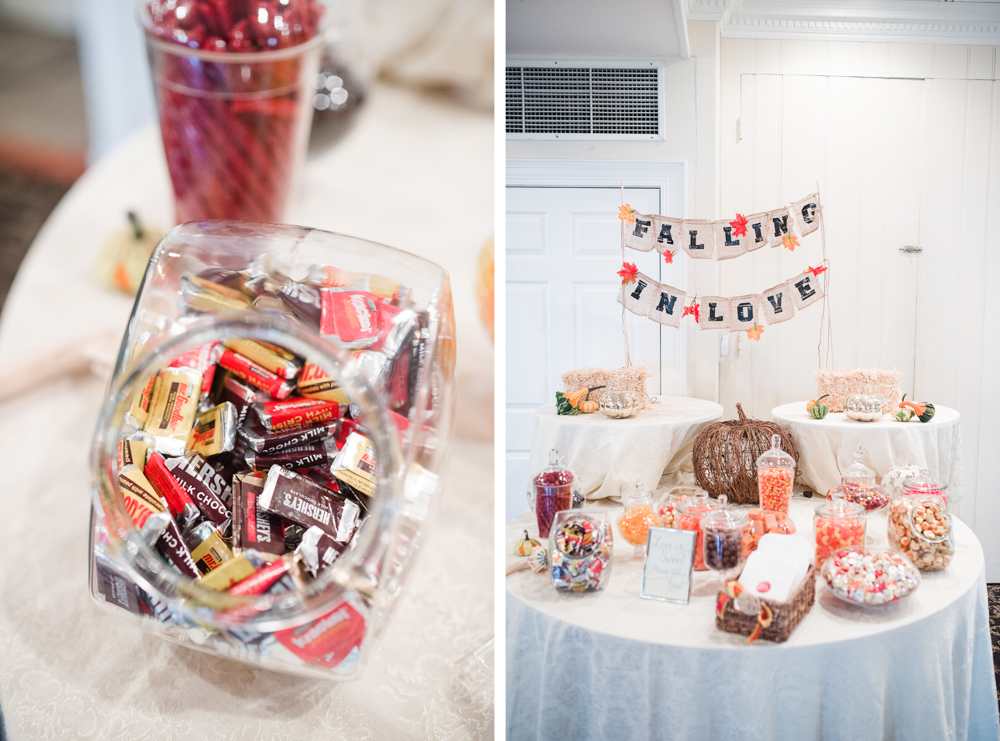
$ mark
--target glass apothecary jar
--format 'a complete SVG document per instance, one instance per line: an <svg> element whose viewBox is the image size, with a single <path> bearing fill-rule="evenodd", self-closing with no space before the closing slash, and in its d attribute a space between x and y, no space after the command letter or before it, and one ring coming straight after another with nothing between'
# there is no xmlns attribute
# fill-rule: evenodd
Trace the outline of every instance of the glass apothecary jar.
<svg viewBox="0 0 1000 741"><path fill-rule="evenodd" d="M834 492L829 500L816 507L814 516L815 566L820 569L827 559L838 550L853 546L863 550L865 543L866 526L865 509L862 505L847 500L842 492Z"/></svg>
<svg viewBox="0 0 1000 741"><path fill-rule="evenodd" d="M828 492L827 497L832 499L835 493L842 493L848 502L859 504L868 512L872 512L880 510L888 504L890 497L887 491L876 484L876 472L863 463L864 453L863 448L858 444L854 454L854 462L842 472L841 484Z"/></svg>
<svg viewBox="0 0 1000 741"><path fill-rule="evenodd" d="M922 469L918 475L905 480L903 484L902 496L933 496L940 497L945 506L947 506L948 498L947 487L931 475L930 471L926 469Z"/></svg>
<svg viewBox="0 0 1000 741"><path fill-rule="evenodd" d="M772 447L759 456L756 461L760 505L762 509L787 513L793 489L796 464L793 457L781 449L781 437L776 434L772 436Z"/></svg>
<svg viewBox="0 0 1000 741"><path fill-rule="evenodd" d="M946 568L955 552L955 547L951 516L941 496L916 494L893 499L889 506L888 525L888 540L891 549L902 552L922 571L933 571Z"/></svg>
<svg viewBox="0 0 1000 741"><path fill-rule="evenodd" d="M705 515L719 507L718 502L709 498L707 493L700 489L697 495L676 505L675 527L679 529L695 531L697 534L694 561L694 570L703 571L708 569L704 561L704 539L701 522Z"/></svg>
<svg viewBox="0 0 1000 741"><path fill-rule="evenodd" d="M652 494L644 490L641 483L637 482L633 491L627 492L623 497L624 512L618 519L616 524L622 539L635 547L633 558L640 559L644 558L649 528L661 526L660 518L654 510Z"/></svg>
<svg viewBox="0 0 1000 741"><path fill-rule="evenodd" d="M549 451L548 463L543 469L532 476L527 489L527 498L529 506L535 513L540 538L548 538L556 512L582 506L584 499L578 480L572 470L562 464L558 451L553 449Z"/></svg>
<svg viewBox="0 0 1000 741"><path fill-rule="evenodd" d="M677 528L676 519L676 507L680 503L696 497L708 497L708 493L698 486L673 486L663 494L657 504L657 513L660 517L662 527Z"/></svg>
<svg viewBox="0 0 1000 741"><path fill-rule="evenodd" d="M742 536L745 518L727 507L727 498L725 494L719 496L719 507L705 515L701 521L700 526L703 543L703 562L708 569L718 573L720 578L725 581L737 574L743 562Z"/></svg>
<svg viewBox="0 0 1000 741"><path fill-rule="evenodd" d="M104 606L179 644L279 671L337 680L356 676L388 618L422 545L425 523L435 506L450 443L454 380L454 322L447 274L439 267L413 255L359 239L298 227L232 222L201 222L181 225L168 233L154 252L135 303L97 424L91 452L93 496L90 584L93 597Z"/></svg>
<svg viewBox="0 0 1000 741"><path fill-rule="evenodd" d="M611 573L613 542L612 528L605 512L598 510L575 509L558 512L555 516L549 537L549 556L550 572L554 588L558 591L569 592L587 592L600 590L606 586Z"/></svg>

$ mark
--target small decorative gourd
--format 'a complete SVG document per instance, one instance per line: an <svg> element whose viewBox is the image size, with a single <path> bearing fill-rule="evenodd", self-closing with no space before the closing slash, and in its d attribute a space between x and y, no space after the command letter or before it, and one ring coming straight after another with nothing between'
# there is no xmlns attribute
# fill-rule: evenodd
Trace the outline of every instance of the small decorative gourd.
<svg viewBox="0 0 1000 741"><path fill-rule="evenodd" d="M824 394L817 399L813 399L807 402L806 410L813 418L822 419L826 416L829 411L829 406L820 403L822 399L827 398L830 394Z"/></svg>
<svg viewBox="0 0 1000 741"><path fill-rule="evenodd" d="M906 394L904 394L902 400L899 405L900 409L911 409L914 416L917 416L922 423L929 422L933 417L935 413L934 405L930 403L908 402L905 400Z"/></svg>
<svg viewBox="0 0 1000 741"><path fill-rule="evenodd" d="M591 413L597 410L598 406L596 401L589 398L590 393L594 391L606 387L603 385L588 388L584 387L567 393L559 392L556 393L556 400L557 414L564 415L575 415L581 413Z"/></svg>
<svg viewBox="0 0 1000 741"><path fill-rule="evenodd" d="M527 530L525 530L523 538L518 540L514 545L513 554L516 556L526 557L532 555L533 548L541 547L541 543L539 541L529 537Z"/></svg>

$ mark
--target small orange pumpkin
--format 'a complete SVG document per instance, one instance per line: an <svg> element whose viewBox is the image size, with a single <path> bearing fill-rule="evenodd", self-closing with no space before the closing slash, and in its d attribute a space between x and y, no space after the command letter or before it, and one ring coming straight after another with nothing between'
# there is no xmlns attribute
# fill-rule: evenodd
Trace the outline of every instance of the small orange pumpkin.
<svg viewBox="0 0 1000 741"><path fill-rule="evenodd" d="M599 403L595 400L588 399L585 400L579 403L578 408L582 413L588 414L594 412L599 408Z"/></svg>

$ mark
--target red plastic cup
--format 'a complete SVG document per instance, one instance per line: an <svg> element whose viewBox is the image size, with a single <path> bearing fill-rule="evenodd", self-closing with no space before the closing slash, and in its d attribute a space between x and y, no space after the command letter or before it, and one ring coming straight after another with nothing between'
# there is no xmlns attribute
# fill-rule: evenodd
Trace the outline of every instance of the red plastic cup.
<svg viewBox="0 0 1000 741"><path fill-rule="evenodd" d="M163 38L163 28L156 28L146 3L140 3L139 12L145 31L151 71L165 153L175 197L175 217L178 222L224 219L277 223L283 220L305 156L313 110L313 87L322 54L323 36L319 33L302 43L266 51L210 51Z"/></svg>

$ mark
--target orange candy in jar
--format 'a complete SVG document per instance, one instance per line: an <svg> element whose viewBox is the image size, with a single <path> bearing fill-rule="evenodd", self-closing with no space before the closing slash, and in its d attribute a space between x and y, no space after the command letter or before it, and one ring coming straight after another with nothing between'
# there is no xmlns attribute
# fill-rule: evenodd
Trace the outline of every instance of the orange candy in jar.
<svg viewBox="0 0 1000 741"><path fill-rule="evenodd" d="M764 509L787 513L792 493L796 465L794 459L780 448L780 435L774 434L772 438L772 447L756 460L760 506Z"/></svg>
<svg viewBox="0 0 1000 741"><path fill-rule="evenodd" d="M694 569L698 571L704 571L708 570L703 557L703 545L704 539L703 532L700 526L702 520L707 513L719 508L718 503L708 498L707 492L700 490L699 494L688 500L676 505L675 527L679 529L697 531L697 536L694 560Z"/></svg>
<svg viewBox="0 0 1000 741"><path fill-rule="evenodd" d="M853 547L864 549L866 529L865 509L863 505L847 501L843 492L834 490L831 500L817 507L814 516L815 548L815 566L820 569L829 557L842 548Z"/></svg>
<svg viewBox="0 0 1000 741"><path fill-rule="evenodd" d="M649 527L656 527L660 525L660 518L655 511L651 494L642 490L641 484L637 483L634 491L624 495L623 500L625 511L617 521L618 530L624 540L635 547L634 558L644 558Z"/></svg>
<svg viewBox="0 0 1000 741"><path fill-rule="evenodd" d="M682 502L698 496L707 496L707 492L697 486L675 486L662 496L657 506L657 514L659 515L662 527L677 528L676 519L676 506Z"/></svg>
<svg viewBox="0 0 1000 741"><path fill-rule="evenodd" d="M754 508L748 511L748 522L744 525L742 545L744 559L755 550L764 534L771 532L782 534L794 534L796 530L794 524L784 513Z"/></svg>

